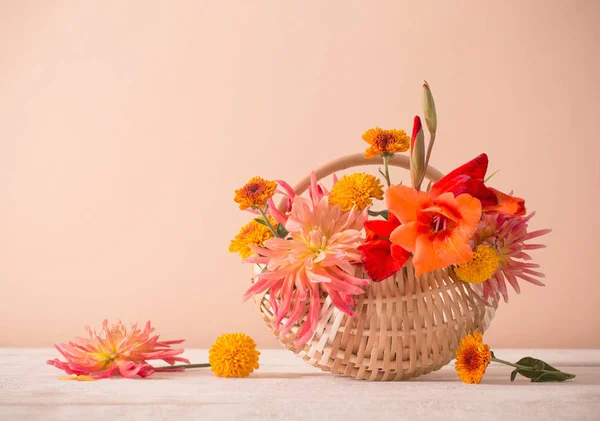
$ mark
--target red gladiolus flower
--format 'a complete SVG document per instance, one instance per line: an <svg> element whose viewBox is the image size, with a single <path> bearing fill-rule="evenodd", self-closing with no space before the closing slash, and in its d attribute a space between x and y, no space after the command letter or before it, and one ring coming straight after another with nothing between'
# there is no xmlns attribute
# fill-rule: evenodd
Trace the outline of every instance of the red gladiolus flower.
<svg viewBox="0 0 600 421"><path fill-rule="evenodd" d="M472 160L454 170L441 179L432 186L430 194L433 199L444 193L451 192L456 197L463 193L467 193L476 198L481 202L483 208L483 212L492 212L513 215L525 215L526 211L524 201L522 198L511 196L489 187L485 186L484 181L488 166L488 159L487 154L483 153Z"/></svg>
<svg viewBox="0 0 600 421"><path fill-rule="evenodd" d="M361 258L363 265L365 271L373 281L379 282L391 276L400 270L406 261L410 257L410 253L398 245L392 244L389 240L390 233L399 226L400 222L395 215L389 213L389 220L373 220L365 222L366 242L357 248L361 251Z"/></svg>

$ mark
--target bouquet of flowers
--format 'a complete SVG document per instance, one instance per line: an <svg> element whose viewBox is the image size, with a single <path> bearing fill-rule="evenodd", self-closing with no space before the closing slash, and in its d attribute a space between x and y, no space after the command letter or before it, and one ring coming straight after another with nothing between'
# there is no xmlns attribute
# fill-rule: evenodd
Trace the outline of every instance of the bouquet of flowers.
<svg viewBox="0 0 600 421"><path fill-rule="evenodd" d="M437 127L437 115L428 83L423 86L423 110L429 137L427 148L420 116L415 117L411 138L402 130L369 129L362 136L369 145L365 152L337 159L319 168L292 188L287 182L254 177L234 195L240 209L250 211L254 217L233 239L229 248L255 267L255 277L244 298L255 297L260 313L284 346L315 366L342 375L371 380L398 380L422 375L442 367L456 356L456 372L465 383L480 383L490 361L512 366L511 381L519 374L534 382L563 381L576 377L535 358L525 357L513 364L497 358L482 338L501 296L508 302L508 284L518 293L520 280L540 286L543 275L532 261L528 251L545 246L529 242L551 231L547 229L531 231L528 226L534 212L527 215L524 199L491 188L487 182L488 157L484 153L444 176L429 165ZM209 362L191 364L178 346L183 340L161 341L149 321L143 329L136 324L110 324L105 319L99 331L87 327L88 337L54 345L66 361L55 358L46 362L68 373L62 380L86 381L116 377L147 377L156 372L173 372L208 367L220 377L248 377L259 365L255 341L241 332L220 335L209 351ZM334 172L358 165L381 165L380 178L361 172L337 178ZM409 169L412 187L392 183L389 170L390 165ZM329 190L319 181L333 174L332 186ZM385 201L385 209L375 210L374 200ZM163 360L168 366L153 366L155 360ZM273 200L276 194L283 196L278 206ZM301 196L308 189L308 197Z"/></svg>
<svg viewBox="0 0 600 421"><path fill-rule="evenodd" d="M496 308L501 297L508 302L509 286L519 294L519 280L540 286L544 277L528 253L545 245L530 242L548 233L550 229L530 230L528 226L535 212L527 213L524 199L495 189L488 184L488 156L483 153L444 176L429 165L437 130L437 116L430 88L425 81L423 88L423 115L429 139L427 145L421 117L415 116L411 138L402 130L369 129L361 136L368 146L364 154L345 157L322 167L293 188L286 182L255 177L235 192L235 203L255 216L232 240L230 249L257 268L253 283L244 295L245 299L255 296L265 319L284 345L318 367L359 378L384 380L412 377L434 370L449 362L464 336L487 327L486 314ZM354 165L381 165L379 178L363 172L356 172L339 178L333 173L330 189L319 181L334 172ZM390 175L389 166L399 166L410 170L411 186L394 183ZM375 211L374 201L384 201L384 209ZM279 205L274 200L275 194L282 196ZM300 195L308 187L308 198Z"/></svg>

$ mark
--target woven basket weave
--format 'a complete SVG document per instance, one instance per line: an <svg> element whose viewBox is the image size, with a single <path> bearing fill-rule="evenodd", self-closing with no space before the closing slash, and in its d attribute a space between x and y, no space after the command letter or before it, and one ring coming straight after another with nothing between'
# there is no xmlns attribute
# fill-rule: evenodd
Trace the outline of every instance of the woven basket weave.
<svg viewBox="0 0 600 421"><path fill-rule="evenodd" d="M380 381L402 380L416 377L439 369L450 362L462 337L476 330L483 332L489 325L497 304L486 306L481 297L481 287L459 281L451 269L440 270L416 277L410 259L403 270L381 282L372 282L363 295L358 296L356 300L355 317L350 317L333 306L329 298L321 298L322 307L320 319L314 337L301 348L293 348L299 327L306 319L306 313L285 337L278 337L282 345L316 367L336 374L365 380ZM316 170L317 179L321 179L335 172L361 165L382 165L382 158L366 160L360 153L337 159ZM260 314L274 334L278 334L278 329L273 327L274 313L267 293L254 296ZM409 162L406 156L397 156L390 160L390 165L409 169ZM297 194L303 193L311 182L307 176L294 187ZM443 176L440 172L430 167L425 177L435 182ZM367 277L358 266L356 277Z"/></svg>

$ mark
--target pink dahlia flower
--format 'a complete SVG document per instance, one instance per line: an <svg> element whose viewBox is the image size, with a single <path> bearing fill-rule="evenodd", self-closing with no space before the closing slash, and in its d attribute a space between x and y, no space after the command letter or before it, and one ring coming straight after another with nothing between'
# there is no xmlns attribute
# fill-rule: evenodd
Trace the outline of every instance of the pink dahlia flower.
<svg viewBox="0 0 600 421"><path fill-rule="evenodd" d="M520 292L519 279L541 286L545 285L539 280L546 275L536 270L541 266L531 262L532 259L528 252L531 250L547 247L542 244L531 244L527 242L550 232L552 229L545 229L528 232L528 223L535 214L533 211L528 217L485 213L473 238L474 254L474 261L463 267L459 266L454 270L462 280L464 276L468 277L477 272L469 269L487 267L492 269L490 278L482 282L484 299L487 303L490 296L495 301L501 294L505 302L508 302L507 281L518 294Z"/></svg>
<svg viewBox="0 0 600 421"><path fill-rule="evenodd" d="M246 261L266 265L265 269L257 277L258 279L244 295L244 299L266 291L270 294L270 304L275 311L274 329L280 328L280 336L284 336L297 321L301 319L307 309L307 318L297 335L296 346L302 346L313 336L318 320L321 306L320 300L323 295L329 296L333 305L345 313L353 316L354 296L365 293L362 286L369 285L369 280L355 277L355 264L360 263L360 254L358 247L363 241L360 234L367 216L366 211L342 211L338 205L330 205L326 190L318 185L313 173L309 199L297 196L293 198L290 213L285 224L288 235L284 238L275 238L264 241L265 248L252 247L256 254ZM284 326L280 326L285 318Z"/></svg>
<svg viewBox="0 0 600 421"><path fill-rule="evenodd" d="M176 362L183 362L189 365L189 360L178 356L185 350L181 348L172 349L170 345L179 344L184 340L164 341L159 341L159 335L153 334L154 330L148 320L143 330L134 323L129 330L120 320L116 325L109 326L105 319L99 333L86 326L89 338L77 338L71 343L55 345L56 349L65 357L66 363L57 359L47 361L48 364L63 370L68 374L85 375L95 378L107 378L119 374L124 377L131 378L135 376L146 377L157 371L163 371L149 364L148 360L162 360L172 365Z"/></svg>

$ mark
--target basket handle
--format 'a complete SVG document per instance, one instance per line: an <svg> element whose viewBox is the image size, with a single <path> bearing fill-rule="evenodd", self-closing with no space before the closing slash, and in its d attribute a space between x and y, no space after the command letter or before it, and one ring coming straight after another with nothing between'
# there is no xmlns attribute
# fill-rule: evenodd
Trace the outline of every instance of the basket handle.
<svg viewBox="0 0 600 421"><path fill-rule="evenodd" d="M367 160L361 152L349 155L343 156L326 163L315 170L317 180L320 180L334 173L335 172L358 166L364 166L383 165L383 158L380 156L373 158ZM388 165L406 169L410 169L410 162L408 156L404 155L396 155L389 161ZM308 188L310 184L310 175L307 175L298 182L293 188L297 195L304 193ZM432 166L428 166L425 177L434 182L442 178L443 174ZM285 208L286 202L286 198L280 201L278 208L281 210Z"/></svg>

